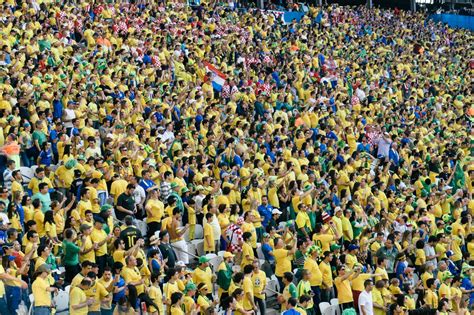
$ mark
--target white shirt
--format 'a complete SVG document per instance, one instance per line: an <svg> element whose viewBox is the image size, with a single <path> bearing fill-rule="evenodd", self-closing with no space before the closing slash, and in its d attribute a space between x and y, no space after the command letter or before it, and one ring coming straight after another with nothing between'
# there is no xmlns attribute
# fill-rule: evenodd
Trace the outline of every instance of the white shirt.
<svg viewBox="0 0 474 315"><path fill-rule="evenodd" d="M136 185L135 189L133 193L134 198L135 202L135 205L140 205L143 203L146 198L145 190L140 185Z"/></svg>
<svg viewBox="0 0 474 315"><path fill-rule="evenodd" d="M363 290L359 296L358 300L359 308L359 313L363 315L361 306L364 306L365 314L368 315L372 315L374 314L373 310L373 306L372 295L371 293L366 291L367 290Z"/></svg>
<svg viewBox="0 0 474 315"><path fill-rule="evenodd" d="M433 256L436 254L434 247L429 245L426 245L424 248L424 250L426 257ZM435 267L437 264L437 259L435 258L432 259L427 261L427 262L431 262Z"/></svg>

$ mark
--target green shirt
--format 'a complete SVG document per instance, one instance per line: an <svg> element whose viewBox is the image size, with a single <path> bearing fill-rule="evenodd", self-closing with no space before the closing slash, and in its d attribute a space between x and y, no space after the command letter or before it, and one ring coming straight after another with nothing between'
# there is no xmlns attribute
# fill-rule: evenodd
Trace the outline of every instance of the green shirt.
<svg viewBox="0 0 474 315"><path fill-rule="evenodd" d="M41 131L35 130L32 135L33 141L36 140L38 141L38 145L41 147L43 143L47 141L47 138L45 134Z"/></svg>
<svg viewBox="0 0 474 315"><path fill-rule="evenodd" d="M66 265L71 266L75 266L79 264L79 255L80 247L70 241L64 240L62 244L63 251L64 255L63 264Z"/></svg>

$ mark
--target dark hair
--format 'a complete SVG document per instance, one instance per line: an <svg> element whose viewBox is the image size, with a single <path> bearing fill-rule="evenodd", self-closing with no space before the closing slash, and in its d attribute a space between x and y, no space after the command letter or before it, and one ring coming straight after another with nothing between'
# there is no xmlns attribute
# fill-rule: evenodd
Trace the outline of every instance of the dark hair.
<svg viewBox="0 0 474 315"><path fill-rule="evenodd" d="M175 304L182 298L183 294L184 293L178 292L174 292L173 294L172 292L171 299L171 304L173 305Z"/></svg>
<svg viewBox="0 0 474 315"><path fill-rule="evenodd" d="M243 270L245 275L252 273L253 269L253 266L251 265L246 265Z"/></svg>
<svg viewBox="0 0 474 315"><path fill-rule="evenodd" d="M46 183L39 183L38 187L40 191L49 185Z"/></svg>
<svg viewBox="0 0 474 315"><path fill-rule="evenodd" d="M293 307L295 307L297 305L297 301L296 298L295 298L292 297L288 299L287 303Z"/></svg>
<svg viewBox="0 0 474 315"><path fill-rule="evenodd" d="M53 211L49 210L44 213L44 225L46 225L46 223L54 224L55 223L54 220L54 215Z"/></svg>
<svg viewBox="0 0 474 315"><path fill-rule="evenodd" d="M431 278L426 281L426 285L429 289L435 282L435 279L433 278Z"/></svg>
<svg viewBox="0 0 474 315"><path fill-rule="evenodd" d="M235 283L240 283L244 277L244 274L241 272L237 272L233 277L234 284Z"/></svg>
<svg viewBox="0 0 474 315"><path fill-rule="evenodd" d="M425 245L424 241L420 239L420 241L419 239L416 243L416 249L423 249Z"/></svg>
<svg viewBox="0 0 474 315"><path fill-rule="evenodd" d="M290 272L286 272L283 274L283 278L287 280L288 282L292 282L294 278L294 275Z"/></svg>
<svg viewBox="0 0 474 315"><path fill-rule="evenodd" d="M250 232L244 232L242 236L243 237L243 241L245 242L249 240L252 236L252 233Z"/></svg>
<svg viewBox="0 0 474 315"><path fill-rule="evenodd" d="M41 256L41 255L48 247L45 245L40 245L39 247L38 245L37 251L37 255L40 256Z"/></svg>

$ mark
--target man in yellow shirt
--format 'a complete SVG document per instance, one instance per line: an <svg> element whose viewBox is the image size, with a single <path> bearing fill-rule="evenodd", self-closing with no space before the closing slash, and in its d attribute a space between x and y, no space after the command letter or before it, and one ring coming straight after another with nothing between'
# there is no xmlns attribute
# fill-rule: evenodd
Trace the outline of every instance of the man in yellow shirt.
<svg viewBox="0 0 474 315"><path fill-rule="evenodd" d="M201 256L199 259L199 265L194 271L192 276L193 282L196 285L200 285L198 284L202 283L206 284L208 288L212 288L212 284L213 280L215 277L210 267L209 266L209 258L205 257L206 256Z"/></svg>
<svg viewBox="0 0 474 315"><path fill-rule="evenodd" d="M88 313L89 306L94 303L94 298L90 298L88 299L85 292L91 287L92 281L88 278L84 278L78 286L71 288L70 295L70 304L69 313L72 315L87 315Z"/></svg>
<svg viewBox="0 0 474 315"><path fill-rule="evenodd" d="M294 242L293 247L290 251L284 248L284 243L283 239L279 238L274 240L275 248L273 252L275 259L275 274L279 282L281 288L285 287L284 286L282 279L285 272L291 272L291 264L292 260L297 248L297 242Z"/></svg>
<svg viewBox="0 0 474 315"><path fill-rule="evenodd" d="M103 224L106 222L100 217L96 217L94 224L94 228L92 230L90 237L94 245L95 251L95 260L99 267L99 277L102 276L105 267L107 263L107 257L108 259L107 250L107 243L111 238L113 236L107 234L103 229Z"/></svg>
<svg viewBox="0 0 474 315"><path fill-rule="evenodd" d="M329 302L333 297L333 281L331 265L330 264L333 258L333 254L329 251L325 251L323 255L323 259L319 265L319 268L322 275L321 298L321 302Z"/></svg>
<svg viewBox="0 0 474 315"><path fill-rule="evenodd" d="M259 260L255 259L252 264L253 268L253 272L251 277L253 288L254 299L260 311L260 314L266 314L265 287L266 289L266 276L265 272L260 269Z"/></svg>
<svg viewBox="0 0 474 315"><path fill-rule="evenodd" d="M101 303L108 303L106 302L112 299L105 287L101 283L97 281L97 276L95 272L92 271L87 274L87 278L91 280L91 285L89 289L85 291L86 295L88 299L90 298L94 300L94 303L89 306L88 311L88 315L101 315Z"/></svg>
<svg viewBox="0 0 474 315"><path fill-rule="evenodd" d="M127 285L132 285L136 287L137 293L138 296L145 291L144 282L145 281L141 276L140 272L136 266L137 266L137 261L135 257L133 256L127 256L125 260L126 261L126 265L123 269L120 275L124 278L126 286Z"/></svg>
<svg viewBox="0 0 474 315"><path fill-rule="evenodd" d="M435 291L436 289L435 279L433 278L429 278L426 283L428 288L426 291L424 300L426 305L431 309L435 309L435 311L438 307L438 296Z"/></svg>
<svg viewBox="0 0 474 315"><path fill-rule="evenodd" d="M349 269L353 269L356 264L358 263L356 255L356 253L359 248L360 247L354 244L350 244L348 248L348 253L346 256L346 262L345 260L346 265Z"/></svg>
<svg viewBox="0 0 474 315"><path fill-rule="evenodd" d="M298 232L298 235L305 237L308 241L310 238L309 236L312 229L311 228L311 223L308 214L308 209L309 209L307 205L301 202L298 206L298 210L299 210L295 221Z"/></svg>
<svg viewBox="0 0 474 315"><path fill-rule="evenodd" d="M311 275L309 281L313 294L313 305L318 306L321 301L321 288L323 279L322 277L322 273L317 262L319 256L322 251L319 247L315 245L311 245L306 251L307 257L304 263L304 269L309 271Z"/></svg>
<svg viewBox="0 0 474 315"><path fill-rule="evenodd" d="M244 294L243 303L243 307L245 311L252 311L252 309L255 313L257 311L257 307L255 303L254 296L254 290L252 280L252 275L254 267L251 265L246 265L243 269L244 273L244 277L242 287Z"/></svg>
<svg viewBox="0 0 474 315"><path fill-rule="evenodd" d="M252 247L251 244L253 236L252 236L251 232L244 232L242 236L243 237L242 252L242 257L241 268L243 268L247 265L251 265L255 257L254 256L254 252Z"/></svg>
<svg viewBox="0 0 474 315"><path fill-rule="evenodd" d="M32 291L34 298L33 314L45 314L45 311L51 312L51 292L56 292L59 290L55 287L51 287L49 282L47 280L51 271L50 267L46 264L43 264L37 268L36 272L38 276L35 280L32 285Z"/></svg>
<svg viewBox="0 0 474 315"><path fill-rule="evenodd" d="M338 276L335 278L334 282L337 289L339 304L341 305L343 310L354 307L352 290L350 281L357 277L360 273L360 268L354 268L354 270L346 271L347 266L343 265L339 265L337 269Z"/></svg>

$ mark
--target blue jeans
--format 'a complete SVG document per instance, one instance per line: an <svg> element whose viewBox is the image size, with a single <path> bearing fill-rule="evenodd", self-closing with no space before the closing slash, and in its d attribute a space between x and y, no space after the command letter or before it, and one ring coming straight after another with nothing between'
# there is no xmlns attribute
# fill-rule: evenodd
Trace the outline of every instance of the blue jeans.
<svg viewBox="0 0 474 315"><path fill-rule="evenodd" d="M8 309L6 298L5 294L4 296L0 297L0 310L3 310L5 311L5 315L9 315L10 313ZM3 311L2 312L3 315Z"/></svg>
<svg viewBox="0 0 474 315"><path fill-rule="evenodd" d="M105 309L101 308L101 315L112 315L113 313L113 308L109 309Z"/></svg>
<svg viewBox="0 0 474 315"><path fill-rule="evenodd" d="M21 293L21 288L16 286L5 286L5 290L8 307L10 314L16 314L16 310L17 310L21 301L22 296Z"/></svg>
<svg viewBox="0 0 474 315"><path fill-rule="evenodd" d="M35 315L50 315L51 313L51 308L42 306L38 307L33 307L33 310L32 314Z"/></svg>

